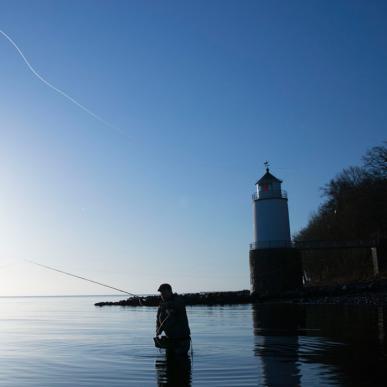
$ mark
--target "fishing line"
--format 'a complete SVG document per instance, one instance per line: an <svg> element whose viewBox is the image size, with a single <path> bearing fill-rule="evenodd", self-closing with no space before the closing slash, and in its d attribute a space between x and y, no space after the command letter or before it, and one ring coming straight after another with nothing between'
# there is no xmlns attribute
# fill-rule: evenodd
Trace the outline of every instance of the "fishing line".
<svg viewBox="0 0 387 387"><path fill-rule="evenodd" d="M139 299L141 305L141 299L139 296L121 289L112 286L96 281L77 275L58 269L50 266L44 265L34 261L28 260L24 260L27 262L41 267L67 275L93 283L112 289L116 290L120 292L124 293Z"/></svg>
<svg viewBox="0 0 387 387"><path fill-rule="evenodd" d="M0 30L0 34L2 34L11 44L17 51L27 66L30 71L43 83L50 88L59 94L67 99L85 112L111 129L115 131L126 138L130 139L128 135L124 132L118 128L114 126L92 111L79 102L62 90L52 84L39 74L30 63L22 51L19 47L9 35L4 32L5 31Z"/></svg>

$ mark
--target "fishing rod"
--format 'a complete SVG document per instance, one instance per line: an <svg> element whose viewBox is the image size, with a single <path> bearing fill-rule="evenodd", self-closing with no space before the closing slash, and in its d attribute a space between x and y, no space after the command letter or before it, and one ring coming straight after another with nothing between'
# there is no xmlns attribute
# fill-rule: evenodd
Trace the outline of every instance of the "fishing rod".
<svg viewBox="0 0 387 387"><path fill-rule="evenodd" d="M115 287L109 285L93 280L77 275L68 272L49 266L30 260L25 260L26 262L45 268L49 270L55 271L63 274L77 278L93 283L112 289L116 290L120 292L124 293L139 299L140 305L141 303L141 299L142 298L137 295Z"/></svg>

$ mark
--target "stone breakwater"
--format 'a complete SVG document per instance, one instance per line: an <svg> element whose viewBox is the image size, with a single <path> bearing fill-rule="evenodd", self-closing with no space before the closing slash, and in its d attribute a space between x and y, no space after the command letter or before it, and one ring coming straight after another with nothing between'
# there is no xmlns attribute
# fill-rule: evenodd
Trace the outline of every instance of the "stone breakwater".
<svg viewBox="0 0 387 387"><path fill-rule="evenodd" d="M215 305L238 304L244 304L253 302L249 290L243 290L241 291L219 292L187 293L179 295L183 298L186 305ZM127 299L116 302L99 302L94 305L96 306L109 306L113 305L124 306L159 306L160 302L160 296L154 295L149 296L139 297L131 297Z"/></svg>
<svg viewBox="0 0 387 387"><path fill-rule="evenodd" d="M290 292L279 294L276 296L252 295L249 290L222 292L208 292L180 294L186 305L190 306L197 305L226 305L256 303L265 303L278 302L306 304L336 304L357 305L362 304L379 305L383 306L387 305L387 278L379 278L368 281L360 282L350 284L324 287L308 287L296 292ZM134 307L139 306L158 306L160 303L160 296L155 295L140 297L133 297L116 302L98 302L94 306L130 306Z"/></svg>

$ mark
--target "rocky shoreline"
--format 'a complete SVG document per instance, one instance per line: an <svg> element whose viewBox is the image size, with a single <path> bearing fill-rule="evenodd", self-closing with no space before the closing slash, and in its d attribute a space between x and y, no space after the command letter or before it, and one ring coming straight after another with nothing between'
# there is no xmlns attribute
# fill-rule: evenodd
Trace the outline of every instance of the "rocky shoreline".
<svg viewBox="0 0 387 387"><path fill-rule="evenodd" d="M379 278L367 281L351 283L349 284L326 287L323 286L307 288L293 301L303 304L331 304L354 305L366 305L387 306L387 278Z"/></svg>
<svg viewBox="0 0 387 387"><path fill-rule="evenodd" d="M307 287L300 291L277 295L278 296L257 296L250 294L249 290L223 292L211 292L191 293L181 294L187 306L200 305L206 305L210 306L219 305L234 305L238 304L282 302L287 303L310 304L332 304L355 305L368 305L387 306L387 278L373 280L343 285L315 287ZM99 302L94 305L99 307L106 306L158 306L160 302L160 297L156 295L140 297L133 297L115 302Z"/></svg>
<svg viewBox="0 0 387 387"><path fill-rule="evenodd" d="M179 294L183 298L186 305L214 305L237 304L244 304L253 302L249 290L243 290L241 291L217 292L211 292L191 293ZM95 304L95 306L109 306L113 305L124 306L158 306L160 303L160 296L156 295L150 295L152 296L136 297L131 297L127 299L116 302L100 302Z"/></svg>

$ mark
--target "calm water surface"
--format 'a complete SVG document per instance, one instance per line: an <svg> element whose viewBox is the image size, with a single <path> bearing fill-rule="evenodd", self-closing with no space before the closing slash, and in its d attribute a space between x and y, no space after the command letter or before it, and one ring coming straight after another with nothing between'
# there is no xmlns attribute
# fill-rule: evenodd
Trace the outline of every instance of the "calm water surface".
<svg viewBox="0 0 387 387"><path fill-rule="evenodd" d="M107 300L107 297L59 297L55 298L0 298L1 313L0 322L0 386L12 387L21 386L47 387L64 386L108 387L113 386L346 386L387 386L386 329L387 309L378 307L321 305L309 305L305 306L277 304L252 306L200 307L187 307L193 338L194 356L184 359L167 359L164 353L153 347L155 308L94 307L94 302Z"/></svg>

